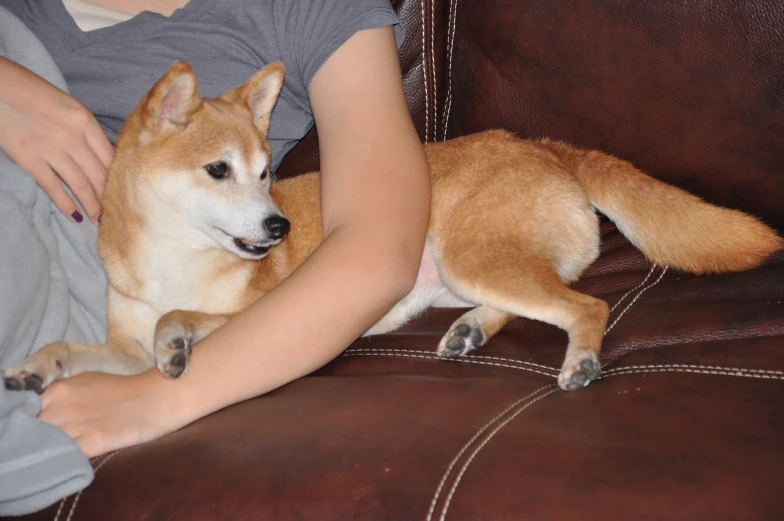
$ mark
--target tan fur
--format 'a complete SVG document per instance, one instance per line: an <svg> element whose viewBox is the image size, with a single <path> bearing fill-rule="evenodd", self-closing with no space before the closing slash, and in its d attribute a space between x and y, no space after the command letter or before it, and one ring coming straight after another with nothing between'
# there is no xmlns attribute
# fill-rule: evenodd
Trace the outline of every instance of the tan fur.
<svg viewBox="0 0 784 521"><path fill-rule="evenodd" d="M7 385L40 389L52 381L88 369L131 374L156 364L163 375L176 378L186 370L190 346L281 282L303 262L322 241L317 172L269 184L262 175L257 186L252 165L270 164L266 130L284 72L279 64L268 66L245 84L213 101L198 97L190 67L179 63L141 100L122 132L107 183L99 247L110 280L108 345L94 348L95 357L85 361L86 347L61 343L48 346L18 367L3 372ZM774 231L747 214L710 205L692 195L647 176L628 163L596 151L581 151L563 143L525 141L503 131L489 131L425 146L432 179L431 222L419 277L413 291L367 332L372 335L393 329L428 306L478 306L455 321L436 349L444 357L459 356L482 345L516 315L544 321L566 330L570 339L558 385L567 390L581 388L599 375L598 356L608 315L607 303L567 288L599 255L599 228L594 206L609 216L651 261L697 274L753 269L784 244ZM286 216L292 225L286 240L253 240L231 234L225 237L200 221L202 214L187 205L203 196L219 206L269 210L271 216ZM205 174L205 166L218 160L233 161L233 181L216 181ZM236 239L257 248L258 259L241 258ZM213 203L194 207L209 212Z"/></svg>
<svg viewBox="0 0 784 521"><path fill-rule="evenodd" d="M649 259L658 264L697 274L719 273L746 270L757 266L773 252L782 247L782 240L760 221L742 212L707 204L694 195L645 175L628 162L594 150L578 150L564 143L544 142L557 153L587 191L594 206L617 223L623 232Z"/></svg>

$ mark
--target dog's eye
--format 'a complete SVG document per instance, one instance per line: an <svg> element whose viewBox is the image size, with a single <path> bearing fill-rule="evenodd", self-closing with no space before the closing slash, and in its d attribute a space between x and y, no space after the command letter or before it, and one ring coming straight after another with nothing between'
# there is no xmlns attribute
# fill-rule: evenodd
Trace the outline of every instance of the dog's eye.
<svg viewBox="0 0 784 521"><path fill-rule="evenodd" d="M266 179L268 175L268 170L266 169L261 173L260 178L262 180Z"/></svg>
<svg viewBox="0 0 784 521"><path fill-rule="evenodd" d="M209 164L204 167L208 174L212 177L216 179L220 179L225 178L228 174L228 165L223 161Z"/></svg>

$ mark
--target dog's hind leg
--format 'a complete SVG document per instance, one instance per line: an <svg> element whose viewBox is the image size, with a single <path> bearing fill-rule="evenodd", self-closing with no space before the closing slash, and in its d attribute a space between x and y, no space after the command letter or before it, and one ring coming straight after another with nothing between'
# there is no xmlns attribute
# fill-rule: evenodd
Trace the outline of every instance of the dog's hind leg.
<svg viewBox="0 0 784 521"><path fill-rule="evenodd" d="M480 306L468 311L455 321L439 343L437 353L440 357L451 358L463 355L482 346L505 325L516 317L512 314L487 306Z"/></svg>
<svg viewBox="0 0 784 521"><path fill-rule="evenodd" d="M478 313L491 315L503 321L505 313L542 321L554 325L566 331L569 336L569 343L558 382L562 389L571 391L583 387L599 375L600 367L598 357L608 316L608 308L606 302L569 289L549 263L520 251L518 255L509 255L515 259L514 268L498 259L489 259L485 256L461 255L441 264L444 281L451 291L460 297L483 305ZM438 352L443 355L452 351L445 349ZM492 313L486 308L494 308Z"/></svg>
<svg viewBox="0 0 784 521"><path fill-rule="evenodd" d="M211 314L193 311L175 310L162 316L156 323L154 345L154 357L155 363L162 375L171 378L177 378L183 375L187 369L192 346L213 331L227 322L232 315L223 315Z"/></svg>
<svg viewBox="0 0 784 521"><path fill-rule="evenodd" d="M48 385L57 380L92 371L124 375L138 374L152 367L151 361L143 350L134 340L129 338L118 342L101 345L87 345L70 342L56 342L45 346L18 365L1 371L5 387L11 390L34 390L40 394Z"/></svg>

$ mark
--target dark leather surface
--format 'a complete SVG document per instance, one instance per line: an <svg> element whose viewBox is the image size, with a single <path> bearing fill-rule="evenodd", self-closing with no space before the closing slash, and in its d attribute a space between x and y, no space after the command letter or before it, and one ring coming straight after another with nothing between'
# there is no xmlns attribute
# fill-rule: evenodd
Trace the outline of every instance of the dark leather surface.
<svg viewBox="0 0 784 521"><path fill-rule="evenodd" d="M613 308L602 357L603 378L574 394L557 391L554 380L565 351L566 334L551 326L518 318L483 347L459 362L436 359L436 342L462 310L431 310L397 332L359 340L344 355L315 374L265 396L226 409L165 438L96 460L96 482L81 494L27 519L91 520L491 520L631 519L636 520L780 520L784 514L784 252L757 270L732 275L694 277L653 267L606 221L602 222L602 255L574 287L606 300ZM780 2L484 1L406 2L397 4L409 34L401 54L410 106L422 138L440 139L490 127L504 127L528 136L545 135L603 149L632 160L656 176L692 190L710 200L751 211L784 226L783 39L784 5ZM301 144L285 161L287 174L316 168L315 140ZM422 9L425 13L425 56L422 52Z"/></svg>

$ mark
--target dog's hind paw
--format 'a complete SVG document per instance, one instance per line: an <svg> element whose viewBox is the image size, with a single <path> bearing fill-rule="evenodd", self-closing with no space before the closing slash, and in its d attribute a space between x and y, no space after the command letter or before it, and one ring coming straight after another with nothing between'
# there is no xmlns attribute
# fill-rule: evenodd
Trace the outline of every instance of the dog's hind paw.
<svg viewBox="0 0 784 521"><path fill-rule="evenodd" d="M596 355L590 352L582 352L567 358L558 377L558 384L561 389L567 391L574 391L582 388L586 386L600 375L601 369L600 363Z"/></svg>
<svg viewBox="0 0 784 521"><path fill-rule="evenodd" d="M463 321L459 321L455 323L441 340L437 349L438 356L445 358L454 358L466 354L470 351L482 346L486 340L485 335L481 328L478 324L470 324Z"/></svg>
<svg viewBox="0 0 784 521"><path fill-rule="evenodd" d="M190 335L186 334L182 331L177 331L172 330L161 332L156 340L154 353L156 365L163 376L175 379L180 377L187 371L191 350L192 339Z"/></svg>

